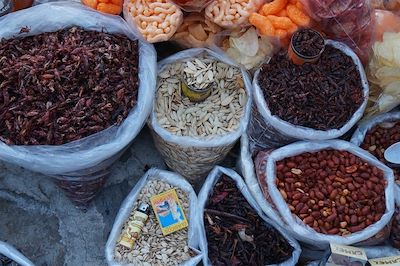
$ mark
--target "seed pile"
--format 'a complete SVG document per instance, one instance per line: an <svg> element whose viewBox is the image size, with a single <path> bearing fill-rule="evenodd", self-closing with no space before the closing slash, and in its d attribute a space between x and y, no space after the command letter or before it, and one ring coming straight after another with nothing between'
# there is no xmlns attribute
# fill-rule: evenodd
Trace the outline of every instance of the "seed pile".
<svg viewBox="0 0 400 266"><path fill-rule="evenodd" d="M385 195L386 181L381 170L368 164L358 157L346 151L332 150L324 150L317 152L305 153L276 162L276 184L283 198L287 203L291 212L319 233L334 235L346 235L360 231L380 220L386 210L385 201Z"/></svg>
<svg viewBox="0 0 400 266"><path fill-rule="evenodd" d="M74 27L69 29L27 37L0 41L0 140L9 145L59 145L91 135L111 126L119 124L127 117L130 110L136 105L138 90L138 64L139 54L137 41L132 41L125 36L108 34L103 32L88 31Z"/></svg>
<svg viewBox="0 0 400 266"><path fill-rule="evenodd" d="M166 66L164 70L159 74L158 79L156 102L155 108L159 124L164 128L174 134L180 136L199 136L220 135L228 133L235 130L239 127L247 100L247 96L244 87L244 83L239 69L205 56L185 61L179 62ZM186 73L193 77L193 82L200 87L204 84L215 84L209 97L202 102L197 103L191 102L187 97L182 94L179 77L183 77Z"/></svg>
<svg viewBox="0 0 400 266"><path fill-rule="evenodd" d="M280 233L265 223L250 205L238 189L232 179L223 176L215 186L212 194L205 210L204 219L206 234L208 242L208 256L213 265L265 265L281 263L291 257L293 249Z"/></svg>
<svg viewBox="0 0 400 266"><path fill-rule="evenodd" d="M132 250L117 244L115 251L115 259L120 262L146 266L155 265L165 266L166 265L177 265L191 258L192 252L187 245L188 239L188 228L183 229L164 237L155 215L152 210L137 242ZM134 206L131 215L124 225L121 231L124 231L129 221L133 219L134 212L141 202L150 203L150 197L174 188L169 184L163 181L153 180L147 183L142 189ZM178 188L176 191L186 217L190 224L189 217L189 199L185 192Z"/></svg>
<svg viewBox="0 0 400 266"><path fill-rule="evenodd" d="M268 107L271 111L272 115L276 115L283 120L295 125L321 130L337 129L341 127L348 121L363 102L363 93L360 75L352 59L339 50L331 46L327 45L319 60L314 64L296 65L289 60L285 51L281 51L271 59L270 63L265 63L261 68L259 73L258 82L263 92Z"/></svg>
<svg viewBox="0 0 400 266"><path fill-rule="evenodd" d="M364 149L370 152L382 162L388 164L384 157L384 153L386 149L395 143L400 141L400 122L385 122L374 127L368 131L361 146ZM400 169L393 168L395 176L395 180L400 183Z"/></svg>

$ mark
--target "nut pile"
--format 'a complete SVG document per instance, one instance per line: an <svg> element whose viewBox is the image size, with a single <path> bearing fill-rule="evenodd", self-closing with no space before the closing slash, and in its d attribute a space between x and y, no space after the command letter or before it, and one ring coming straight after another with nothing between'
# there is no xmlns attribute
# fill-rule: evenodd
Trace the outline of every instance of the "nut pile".
<svg viewBox="0 0 400 266"><path fill-rule="evenodd" d="M166 265L177 265L191 258L192 252L187 245L188 239L188 228L183 229L164 237L155 215L152 210L140 236L132 250L118 244L115 249L115 259L120 262L146 266L155 265L163 266ZM169 184L163 181L153 180L147 183L143 188L140 193L135 204L132 209L133 210L130 217L121 230L124 231L130 219L133 219L134 212L141 202L150 203L150 197L174 188ZM184 212L189 222L189 199L186 193L177 187L176 191Z"/></svg>
<svg viewBox="0 0 400 266"><path fill-rule="evenodd" d="M384 154L385 150L393 144L400 141L400 121L395 122L385 122L378 125L374 127L368 131L361 146L364 149L370 152L382 162L386 164L389 163L384 159ZM400 184L400 169L393 168L394 173L396 181Z"/></svg>
<svg viewBox="0 0 400 266"><path fill-rule="evenodd" d="M17 39L1 40L0 45L0 140L9 145L59 145L91 135L119 123L128 116L129 112L136 104L139 83L138 78L139 51L137 41L132 41L125 36L108 34L103 32L87 31L76 27L68 29Z"/></svg>
<svg viewBox="0 0 400 266"><path fill-rule="evenodd" d="M292 157L286 158L276 163L276 184L282 196L287 203L292 213L297 216L305 223L320 233L335 235L346 235L357 232L380 220L385 211L385 194L386 181L381 170L368 164L356 156L346 151L332 150L324 150L313 153L305 153Z"/></svg>
<svg viewBox="0 0 400 266"><path fill-rule="evenodd" d="M159 74L157 87L156 105L155 109L158 122L163 128L176 135L181 136L199 136L220 135L228 133L235 130L239 127L247 100L247 96L244 86L244 82L242 78L240 69L233 67L207 56L197 58L179 62L166 66L163 71ZM185 75L183 73L192 73L194 83L201 87L201 84L213 83L212 92L210 96L202 102L198 103L192 102L182 94L181 90L180 81L177 77Z"/></svg>

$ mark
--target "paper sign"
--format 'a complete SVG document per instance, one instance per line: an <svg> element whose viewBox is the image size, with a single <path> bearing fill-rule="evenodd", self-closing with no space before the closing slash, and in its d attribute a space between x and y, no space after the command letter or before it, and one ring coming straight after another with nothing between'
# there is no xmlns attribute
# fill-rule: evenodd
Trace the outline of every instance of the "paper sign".
<svg viewBox="0 0 400 266"><path fill-rule="evenodd" d="M152 206L154 212L160 225L162 232L164 236L172 233L187 227L188 226L188 222L183 211L183 209L180 202L175 189L172 189L167 191L160 194L154 196L150 199Z"/></svg>
<svg viewBox="0 0 400 266"><path fill-rule="evenodd" d="M375 266L379 265L379 266L383 265L398 266L400 265L400 256L390 256L392 257L387 257L374 259L370 259L369 262L372 265L370 266Z"/></svg>

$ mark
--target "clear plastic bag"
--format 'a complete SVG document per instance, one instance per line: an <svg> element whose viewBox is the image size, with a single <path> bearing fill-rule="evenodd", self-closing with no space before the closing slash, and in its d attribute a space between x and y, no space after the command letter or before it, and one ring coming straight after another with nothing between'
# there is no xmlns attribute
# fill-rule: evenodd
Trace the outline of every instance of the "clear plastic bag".
<svg viewBox="0 0 400 266"><path fill-rule="evenodd" d="M347 245L362 243L366 245L377 244L385 240L389 227L387 227L394 212L394 179L392 170L377 160L372 155L352 144L344 141L336 140L305 142L299 142L285 146L265 155L263 160L258 161L264 163L254 166L253 161L250 155L248 142L245 135L242 140L240 164L246 183L257 202L267 216L275 221L286 229L290 235L294 236L298 240L320 249L326 248L330 242ZM276 186L275 179L275 162L287 157L294 156L306 152L313 152L329 148L341 150L345 150L359 157L371 165L375 166L382 170L388 183L385 191L386 211L380 220L361 231L357 232L345 237L334 235L327 235L319 233L307 226L299 219L294 217L291 212ZM264 193L260 187L255 172L263 174L266 178L265 182Z"/></svg>
<svg viewBox="0 0 400 266"><path fill-rule="evenodd" d="M0 255L3 255L22 266L35 266L32 262L12 246L4 242L0 241ZM1 260L0 262L1 264Z"/></svg>
<svg viewBox="0 0 400 266"><path fill-rule="evenodd" d="M102 186L111 166L139 133L150 113L154 95L156 74L156 54L153 46L141 40L138 35L131 30L121 17L105 15L85 7L79 3L67 1L62 2L41 4L28 9L13 13L0 18L0 23L7 27L0 27L0 38L24 37L71 27L78 26L88 30L106 31L112 33L124 34L133 40L139 39L140 47L140 71L139 76L140 84L137 104L120 126L114 126L88 137L59 146L48 146L44 145L30 146L9 146L0 141L0 159L7 162L50 176L63 183L63 188L67 189L72 200L79 204L85 204L92 199ZM23 34L19 34L22 27L28 27L31 31Z"/></svg>
<svg viewBox="0 0 400 266"><path fill-rule="evenodd" d="M390 111L400 104L400 92L398 88L400 85L400 60L398 57L400 50L400 32L394 33L396 32L385 32L383 35L383 40L373 44L373 55L368 66L368 79L371 85L370 104L366 111L365 117L369 117L386 112ZM392 29L388 28L387 30L389 31Z"/></svg>
<svg viewBox="0 0 400 266"><path fill-rule="evenodd" d="M265 222L273 227L280 232L293 248L292 257L288 260L282 263L277 264L283 266L291 266L296 264L299 258L301 251L300 245L278 225L263 214L260 207L250 193L245 183L239 175L235 171L218 166L211 171L199 193L198 202L198 214L197 218L201 225L200 226L201 231L200 238L200 247L204 254L203 259L203 264L206 266L212 265L208 257L208 247L204 224L204 209L207 202L209 198L210 192L212 194L213 188L218 181L222 175L226 175L230 178L234 180L238 188L251 206L255 209L258 214Z"/></svg>
<svg viewBox="0 0 400 266"><path fill-rule="evenodd" d="M223 160L239 138L245 131L248 124L251 105L252 93L251 81L246 71L241 68L242 75L245 84L245 88L247 95L247 101L243 116L238 129L227 134L202 137L178 136L168 131L159 125L154 105L149 123L156 146L163 157L166 163L170 168L186 177L192 184L196 184L202 181L202 180L214 166L223 161ZM205 53L227 64L240 68L237 64L225 56L204 48L195 48L180 52L160 62L159 67L160 71L168 64L188 58L192 58L198 55Z"/></svg>
<svg viewBox="0 0 400 266"><path fill-rule="evenodd" d="M352 128L362 116L367 105L369 89L368 82L361 62L351 49L342 43L329 40L327 40L326 43L344 52L344 53L352 58L360 74L361 82L363 90L364 101L348 122L339 129L333 129L325 131L293 125L272 114L266 103L261 89L258 83L258 79L259 69L255 74L253 79L254 95L255 104L253 105L253 109L248 130L249 140L258 148L263 149L282 146L298 140L321 140L339 138Z"/></svg>
<svg viewBox="0 0 400 266"><path fill-rule="evenodd" d="M181 176L175 173L170 172L153 168L152 168L140 179L132 190L122 203L119 211L116 217L105 248L105 254L107 262L109 266L119 266L126 265L117 262L114 258L114 251L123 226L125 222L130 216L137 198L140 192L149 180L160 180L180 189L187 193L189 200L189 205L190 207L188 220L189 224L188 239L188 246L199 253L198 255L179 265L186 266L196 265L203 259L203 254L198 249L199 244L202 240L202 236L200 233L200 225L196 220L198 216L197 211L198 201L197 196L191 185Z"/></svg>
<svg viewBox="0 0 400 266"><path fill-rule="evenodd" d="M215 0L172 0L173 2L179 6L180 6L181 9L187 12L199 12L203 10L208 5Z"/></svg>
<svg viewBox="0 0 400 266"><path fill-rule="evenodd" d="M373 43L373 31L375 23L373 19L373 9L369 0L304 0L300 0L304 5L308 13L314 18L323 31L327 34L329 38L345 43L354 50L363 62L367 62L370 50Z"/></svg>

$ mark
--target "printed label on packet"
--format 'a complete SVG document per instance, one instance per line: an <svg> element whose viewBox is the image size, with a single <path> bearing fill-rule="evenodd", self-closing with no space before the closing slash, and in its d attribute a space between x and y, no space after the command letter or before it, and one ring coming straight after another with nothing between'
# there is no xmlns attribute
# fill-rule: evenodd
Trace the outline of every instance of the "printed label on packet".
<svg viewBox="0 0 400 266"><path fill-rule="evenodd" d="M179 200L175 189L172 189L157 195L151 197L150 201L154 212L160 225L163 235L165 236L172 233L187 227L188 226L188 222L183 211L183 209Z"/></svg>
<svg viewBox="0 0 400 266"><path fill-rule="evenodd" d="M336 244L331 243L330 245L331 251L331 255L328 260L326 265L328 266L351 265L366 265L367 260L368 260L365 252L363 249L355 247Z"/></svg>
<svg viewBox="0 0 400 266"><path fill-rule="evenodd" d="M385 265L396 266L400 265L400 256L392 256L390 257L378 258L374 259L370 259L369 262L371 265L372 266Z"/></svg>

